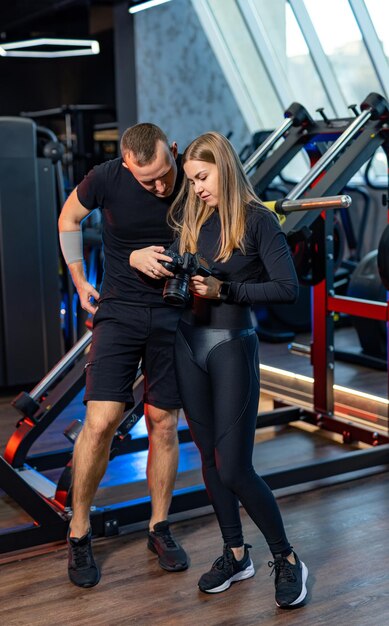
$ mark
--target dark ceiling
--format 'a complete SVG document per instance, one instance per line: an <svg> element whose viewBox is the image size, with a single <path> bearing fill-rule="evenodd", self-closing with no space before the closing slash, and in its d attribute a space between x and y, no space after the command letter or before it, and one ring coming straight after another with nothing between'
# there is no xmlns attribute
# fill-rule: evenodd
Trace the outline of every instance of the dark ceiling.
<svg viewBox="0 0 389 626"><path fill-rule="evenodd" d="M89 34L90 13L97 7L111 7L115 3L124 0L11 0L0 2L0 41L11 41L21 38L27 38L33 36L85 36Z"/></svg>

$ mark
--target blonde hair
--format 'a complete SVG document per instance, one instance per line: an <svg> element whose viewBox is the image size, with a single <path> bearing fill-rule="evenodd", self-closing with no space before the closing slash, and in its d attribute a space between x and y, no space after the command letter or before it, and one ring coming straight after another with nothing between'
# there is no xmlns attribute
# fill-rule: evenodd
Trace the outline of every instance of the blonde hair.
<svg viewBox="0 0 389 626"><path fill-rule="evenodd" d="M251 202L260 203L245 174L238 156L229 141L222 134L215 132L208 132L195 139L186 149L183 155L182 165L191 160L202 161L215 164L218 172L218 209L221 225L221 230L218 253L215 260L226 261L230 258L234 249L239 248L244 252L244 240L246 216L246 207ZM197 243L201 227L214 211L214 207L210 207L196 195L193 187L185 177L179 193L169 211L168 218L170 224L178 234L180 238L179 251L182 255L186 250L194 254L197 250Z"/></svg>

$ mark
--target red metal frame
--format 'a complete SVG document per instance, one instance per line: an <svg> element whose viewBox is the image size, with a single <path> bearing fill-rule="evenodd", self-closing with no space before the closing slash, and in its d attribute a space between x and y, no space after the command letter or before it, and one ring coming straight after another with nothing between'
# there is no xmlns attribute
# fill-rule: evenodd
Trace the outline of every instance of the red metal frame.
<svg viewBox="0 0 389 626"><path fill-rule="evenodd" d="M328 296L327 301L327 307L329 311L337 312L357 316L388 322L389 318L389 312L388 303L380 302L375 302L366 300L362 300L350 297L342 296Z"/></svg>
<svg viewBox="0 0 389 626"><path fill-rule="evenodd" d="M314 410L325 429L344 434L344 422L333 417L334 411L334 340L333 335L334 331L333 316L335 312L373 319L386 322L387 326L388 356L389 360L389 299L385 302L376 302L343 296L334 295L333 284L333 215L331 211L326 214L322 214L326 224L325 232L326 240L326 279L312 288L312 334L311 361L313 369L314 387ZM388 438L373 433L373 446ZM349 423L347 433L361 434L359 428ZM388 393L389 391L389 363L388 365ZM389 404L387 414L389 420Z"/></svg>

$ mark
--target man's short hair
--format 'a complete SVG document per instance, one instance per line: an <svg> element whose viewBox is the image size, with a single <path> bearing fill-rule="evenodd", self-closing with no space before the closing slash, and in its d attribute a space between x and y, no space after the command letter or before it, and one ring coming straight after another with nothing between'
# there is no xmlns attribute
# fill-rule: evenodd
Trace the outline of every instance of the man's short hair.
<svg viewBox="0 0 389 626"><path fill-rule="evenodd" d="M120 144L121 153L124 158L127 153L131 152L136 162L141 166L152 162L156 157L156 150L157 142L161 141L169 147L168 139L163 131L157 126L151 123L140 123L129 128L123 133Z"/></svg>

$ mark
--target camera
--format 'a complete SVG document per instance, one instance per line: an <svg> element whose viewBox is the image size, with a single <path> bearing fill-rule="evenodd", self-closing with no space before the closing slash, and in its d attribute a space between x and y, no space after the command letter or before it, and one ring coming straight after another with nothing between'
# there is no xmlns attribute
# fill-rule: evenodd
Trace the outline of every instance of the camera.
<svg viewBox="0 0 389 626"><path fill-rule="evenodd" d="M166 303L176 306L181 306L187 302L190 298L189 285L190 278L195 275L208 276L212 273L206 261L200 257L198 253L193 254L186 251L181 257L176 251L168 250L163 253L172 258L172 262L166 261L161 261L163 267L174 274L174 277L167 279L164 287L163 298Z"/></svg>

